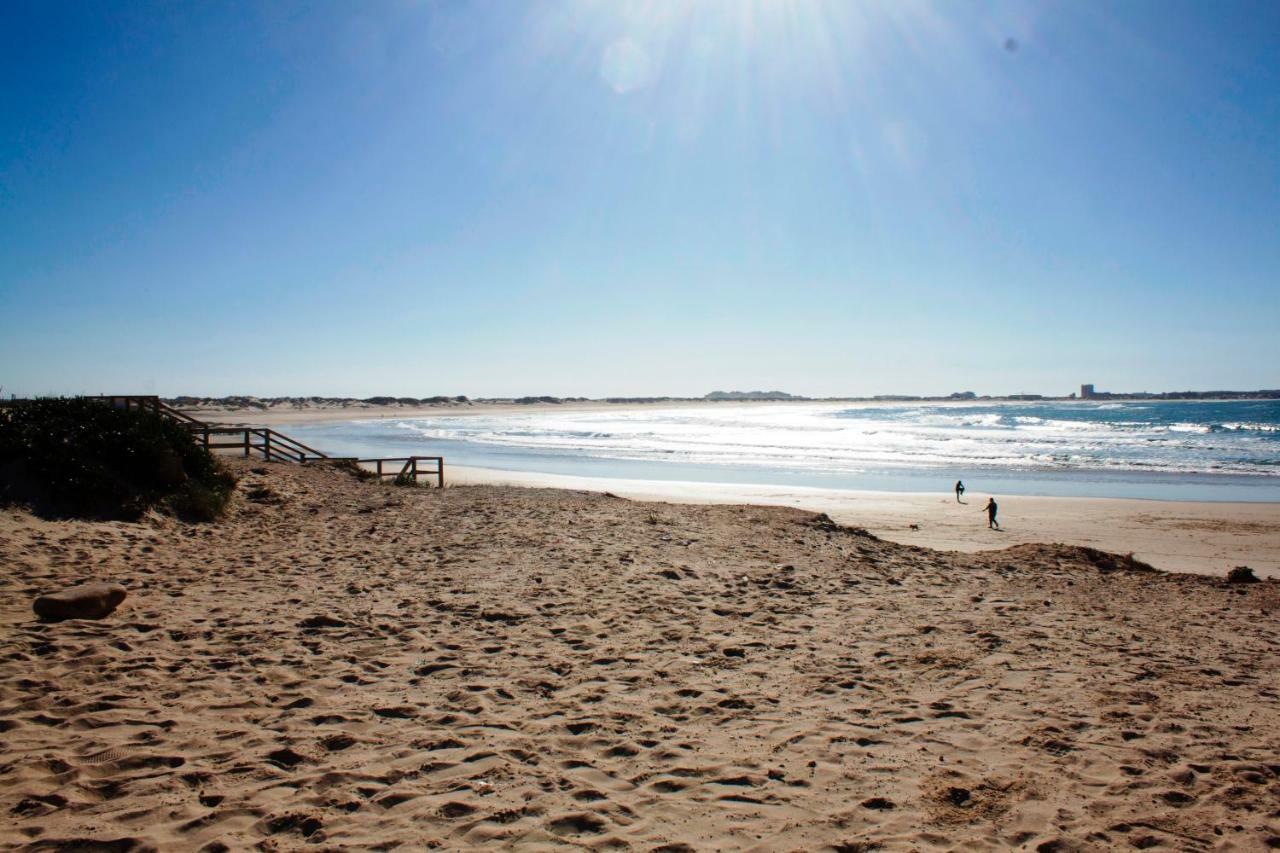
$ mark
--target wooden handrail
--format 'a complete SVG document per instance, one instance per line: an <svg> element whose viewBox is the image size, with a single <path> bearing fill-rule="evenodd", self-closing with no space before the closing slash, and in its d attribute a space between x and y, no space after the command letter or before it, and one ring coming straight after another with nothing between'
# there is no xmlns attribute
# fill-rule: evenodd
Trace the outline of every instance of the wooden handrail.
<svg viewBox="0 0 1280 853"><path fill-rule="evenodd" d="M111 395L104 398L111 406L116 407L116 401L123 403L123 408L127 410L134 408L149 408L157 413L178 421L197 426L203 426L203 423L181 411L167 405L156 395Z"/></svg>
<svg viewBox="0 0 1280 853"><path fill-rule="evenodd" d="M220 426L201 421L164 403L157 395L104 395L97 398L114 408L135 409L149 409L188 428L208 450L221 449L240 449L247 459L255 451L260 452L265 460L303 464L313 461L338 462L352 462L358 465L375 464L377 477L411 478L415 484L420 475L435 475L438 487L444 488L444 456L416 456L363 459L352 457L332 457L293 438L268 427L232 426ZM404 463L398 472L384 472L383 463ZM212 436L237 436L240 440L216 442L211 441ZM420 467L419 462L435 462L434 469Z"/></svg>
<svg viewBox="0 0 1280 853"><path fill-rule="evenodd" d="M373 464L375 468L373 473L380 478L389 477L397 479L411 476L415 484L420 475L435 475L438 487L443 488L445 483L444 476L444 457L438 456L410 456L408 457L394 457L359 459L353 460L358 464ZM385 463L405 463L398 471L386 471L383 467ZM425 469L419 466L420 462L436 462L434 469Z"/></svg>
<svg viewBox="0 0 1280 853"><path fill-rule="evenodd" d="M284 434L269 428L264 428L255 430L257 434L276 440L296 451L301 451L316 457L325 459L330 458L328 455Z"/></svg>

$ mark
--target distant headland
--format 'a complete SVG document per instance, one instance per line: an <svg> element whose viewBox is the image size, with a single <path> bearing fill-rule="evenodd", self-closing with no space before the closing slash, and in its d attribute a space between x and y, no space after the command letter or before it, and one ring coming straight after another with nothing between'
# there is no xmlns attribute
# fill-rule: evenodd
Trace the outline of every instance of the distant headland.
<svg viewBox="0 0 1280 853"><path fill-rule="evenodd" d="M181 396L165 399L166 403L182 409L201 410L288 410L402 408L457 408L494 405L523 406L577 404L647 404L713 402L970 402L1172 400L1280 400L1280 389L1137 392L1098 391L1092 384L1084 384L1078 392L1058 396L1033 393L980 395L972 391L961 391L937 396L894 394L863 396L813 397L778 391L713 391L701 397L650 396L590 398L582 396L561 397L552 395L509 397L470 397L463 395L345 397L305 396L260 397L240 395L219 397Z"/></svg>

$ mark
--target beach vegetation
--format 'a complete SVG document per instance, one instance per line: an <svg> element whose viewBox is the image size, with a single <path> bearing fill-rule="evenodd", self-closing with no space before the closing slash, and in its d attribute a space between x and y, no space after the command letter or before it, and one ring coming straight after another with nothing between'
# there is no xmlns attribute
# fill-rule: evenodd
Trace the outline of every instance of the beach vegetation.
<svg viewBox="0 0 1280 853"><path fill-rule="evenodd" d="M335 469L342 471L361 481L367 481L379 479L377 474L360 466L355 459L335 459L326 461L326 463Z"/></svg>
<svg viewBox="0 0 1280 853"><path fill-rule="evenodd" d="M43 516L135 520L154 509L190 521L211 521L222 515L235 488L236 478L180 424L153 411L117 409L92 398L51 398L31 401L0 409L0 503L26 505Z"/></svg>
<svg viewBox="0 0 1280 853"><path fill-rule="evenodd" d="M1228 571L1227 578L1228 583L1256 583L1260 580L1249 566L1237 566Z"/></svg>

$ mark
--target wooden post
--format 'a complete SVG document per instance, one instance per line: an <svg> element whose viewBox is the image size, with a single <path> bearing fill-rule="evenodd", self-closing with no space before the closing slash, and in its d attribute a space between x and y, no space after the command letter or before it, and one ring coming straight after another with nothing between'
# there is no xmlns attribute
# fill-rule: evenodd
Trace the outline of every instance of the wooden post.
<svg viewBox="0 0 1280 853"><path fill-rule="evenodd" d="M251 447L250 439L251 433L249 429L245 429L243 434L244 438L243 442L244 456L246 459L250 457Z"/></svg>
<svg viewBox="0 0 1280 853"><path fill-rule="evenodd" d="M411 471L414 485L418 485L418 476L417 457L412 457L411 461L412 465Z"/></svg>
<svg viewBox="0 0 1280 853"><path fill-rule="evenodd" d="M270 440L271 430L266 428L263 433L264 440L263 447L264 459L270 461Z"/></svg>
<svg viewBox="0 0 1280 853"><path fill-rule="evenodd" d="M380 481L383 474L383 464L381 459L376 460L376 465L377 475Z"/></svg>
<svg viewBox="0 0 1280 853"><path fill-rule="evenodd" d="M438 456L437 463L438 487L443 489L445 484L443 466L443 458Z"/></svg>

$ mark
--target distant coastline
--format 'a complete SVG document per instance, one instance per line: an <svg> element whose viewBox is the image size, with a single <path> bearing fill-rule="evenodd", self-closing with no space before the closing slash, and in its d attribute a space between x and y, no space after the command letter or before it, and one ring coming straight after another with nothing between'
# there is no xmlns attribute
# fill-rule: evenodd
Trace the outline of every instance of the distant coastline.
<svg viewBox="0 0 1280 853"><path fill-rule="evenodd" d="M282 411L446 408L455 409L479 406L558 406L567 404L622 405L673 404L734 402L802 402L825 403L911 402L932 403L950 402L1105 401L1193 401L1268 400L1280 399L1280 388L1247 391L1216 390L1204 391L1122 392L1095 391L1086 396L1075 395L1055 396L1030 393L1003 395L979 395L973 392L958 392L937 396L888 394L871 396L811 397L778 391L715 391L701 397L655 396L587 398L546 395L498 398L436 395L425 397L392 396L354 397L295 396L261 397L242 395L211 397L185 395L163 399L171 406L190 411Z"/></svg>

